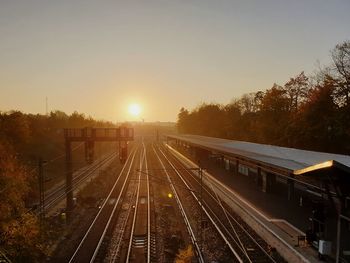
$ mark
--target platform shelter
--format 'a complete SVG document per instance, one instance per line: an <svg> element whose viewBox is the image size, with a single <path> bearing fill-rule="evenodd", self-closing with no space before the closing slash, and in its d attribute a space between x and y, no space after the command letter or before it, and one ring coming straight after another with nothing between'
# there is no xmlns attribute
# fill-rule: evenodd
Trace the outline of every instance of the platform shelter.
<svg viewBox="0 0 350 263"><path fill-rule="evenodd" d="M170 135L166 138L170 144L186 151L194 158L191 159L205 163L215 163L224 167L232 172L234 181L234 176L245 176L263 192L267 194L282 195L287 195L286 209L288 209L288 202L298 202L301 206L306 202L311 202L308 221L301 227L317 250L319 245L323 241L331 242L332 252L338 263L341 259L350 260L350 156L312 151L239 141L194 135Z"/></svg>

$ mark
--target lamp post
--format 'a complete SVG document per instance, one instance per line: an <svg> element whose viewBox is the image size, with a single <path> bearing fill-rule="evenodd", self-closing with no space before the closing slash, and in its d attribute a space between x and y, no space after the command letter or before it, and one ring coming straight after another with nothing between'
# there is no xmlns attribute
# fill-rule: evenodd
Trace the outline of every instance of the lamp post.
<svg viewBox="0 0 350 263"><path fill-rule="evenodd" d="M203 230L202 232L203 226L203 212L202 214L203 206L203 174L202 169L200 165L200 161L198 161L198 170L200 181L200 207L201 205L200 214L200 248L202 252L203 238Z"/></svg>
<svg viewBox="0 0 350 263"><path fill-rule="evenodd" d="M44 161L40 156L38 163L38 169L39 175L38 173L39 189L39 197L40 215L40 225L42 225L42 223L45 217L45 197L44 178L44 171L43 167L47 162L48 161Z"/></svg>

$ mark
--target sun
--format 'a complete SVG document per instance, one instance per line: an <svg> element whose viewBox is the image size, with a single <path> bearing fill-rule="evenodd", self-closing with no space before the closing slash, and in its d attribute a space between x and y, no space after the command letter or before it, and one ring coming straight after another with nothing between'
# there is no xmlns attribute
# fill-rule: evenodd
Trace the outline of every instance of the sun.
<svg viewBox="0 0 350 263"><path fill-rule="evenodd" d="M135 116L135 117L140 115L141 111L141 108L139 104L133 103L134 104L130 104L128 108L129 113L133 116Z"/></svg>

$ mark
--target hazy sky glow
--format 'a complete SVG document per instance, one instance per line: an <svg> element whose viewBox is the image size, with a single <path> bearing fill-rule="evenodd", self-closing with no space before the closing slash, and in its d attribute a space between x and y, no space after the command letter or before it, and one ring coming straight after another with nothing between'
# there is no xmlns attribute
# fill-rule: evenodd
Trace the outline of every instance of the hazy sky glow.
<svg viewBox="0 0 350 263"><path fill-rule="evenodd" d="M45 96L49 98L49 110L59 109L69 113L76 110L98 118L114 121L131 120L128 111L128 104L137 103L143 108L139 117L147 121L175 121L180 107L192 108L202 102L228 103L233 97L239 97L244 93L270 88L274 82L283 84L291 77L304 70L308 75L315 70L317 59L323 64L329 63L329 51L338 43L350 38L350 0L298 0L294 1L268 0L261 1L167 0L152 1L82 0L39 1L33 0L0 0L0 111L15 109L35 113L45 113Z"/></svg>

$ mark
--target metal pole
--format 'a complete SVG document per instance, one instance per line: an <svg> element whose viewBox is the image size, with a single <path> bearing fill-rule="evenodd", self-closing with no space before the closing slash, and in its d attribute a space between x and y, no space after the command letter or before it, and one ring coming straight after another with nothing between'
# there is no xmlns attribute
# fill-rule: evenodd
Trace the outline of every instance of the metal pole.
<svg viewBox="0 0 350 263"><path fill-rule="evenodd" d="M43 220L44 214L44 192L43 175L43 161L41 157L40 156L38 164L39 168L38 171L39 169L39 197L40 215L40 223L41 225Z"/></svg>
<svg viewBox="0 0 350 263"><path fill-rule="evenodd" d="M201 205L200 214L200 246L201 252L203 248L203 230L202 232L203 224L203 216L202 212L203 208L203 195L202 197L203 191L203 182L202 178L203 176L201 167L199 166L200 184L200 201Z"/></svg>
<svg viewBox="0 0 350 263"><path fill-rule="evenodd" d="M71 143L66 137L65 149L66 147L66 203L67 201L66 207L66 211L68 219L69 221L70 219L73 208L73 191L72 186L73 182L72 162L71 157Z"/></svg>
<svg viewBox="0 0 350 263"><path fill-rule="evenodd" d="M340 257L340 245L341 227L341 217L342 205L342 201L339 197L339 203L337 211L338 212L337 215L338 216L337 221L337 231L336 248L336 263L339 263Z"/></svg>
<svg viewBox="0 0 350 263"><path fill-rule="evenodd" d="M42 217L44 221L45 218L45 195L44 178L44 173L43 164L47 162L46 161L42 161L41 166L41 177L42 193Z"/></svg>

